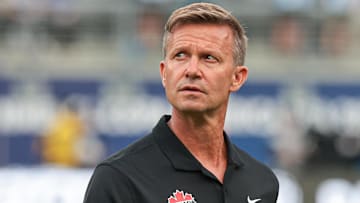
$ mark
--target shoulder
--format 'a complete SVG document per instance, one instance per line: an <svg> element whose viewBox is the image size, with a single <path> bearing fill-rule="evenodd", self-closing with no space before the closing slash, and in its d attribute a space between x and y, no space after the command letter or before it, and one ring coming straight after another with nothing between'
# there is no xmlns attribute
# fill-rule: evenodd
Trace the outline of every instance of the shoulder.
<svg viewBox="0 0 360 203"><path fill-rule="evenodd" d="M114 175L114 174L119 173L120 177L123 173L124 175L124 170L132 165L132 163L141 163L141 159L152 151L157 147L151 135L148 135L141 138L133 143L113 154L108 157L97 165L94 173L99 172L105 171ZM106 177L106 173L105 174Z"/></svg>
<svg viewBox="0 0 360 203"><path fill-rule="evenodd" d="M134 197L133 185L129 172L134 171L134 168L141 167L142 162L141 160L144 155L151 153L155 147L155 144L150 136L145 136L127 147L110 156L97 165L90 180L86 193L84 202L88 203L97 202L109 202L116 199L116 202L134 202L135 196Z"/></svg>
<svg viewBox="0 0 360 203"><path fill-rule="evenodd" d="M109 164L103 162L98 165L95 169L88 184L84 198L84 203L110 202L133 202L134 197L133 192L130 181L126 175Z"/></svg>
<svg viewBox="0 0 360 203"><path fill-rule="evenodd" d="M151 154L155 152L153 151L157 151L157 145L154 140L152 134L150 134L143 137L131 144L117 152L111 155L100 163L99 165L108 165L114 167L114 168L125 167L129 166L129 164L134 163L141 163L142 160L149 154Z"/></svg>

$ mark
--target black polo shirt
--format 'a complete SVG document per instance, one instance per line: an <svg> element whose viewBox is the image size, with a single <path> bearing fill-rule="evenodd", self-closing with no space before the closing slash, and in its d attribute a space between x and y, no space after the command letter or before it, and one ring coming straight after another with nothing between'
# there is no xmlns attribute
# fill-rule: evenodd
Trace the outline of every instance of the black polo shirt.
<svg viewBox="0 0 360 203"><path fill-rule="evenodd" d="M223 184L219 182L215 176L202 166L175 135L167 125L170 116L163 116L150 134L108 158L97 166L89 183L85 196L84 203L226 203L275 203L277 198L279 185L277 179L270 169L252 158L232 144L224 133L228 149L228 164L224 178Z"/></svg>

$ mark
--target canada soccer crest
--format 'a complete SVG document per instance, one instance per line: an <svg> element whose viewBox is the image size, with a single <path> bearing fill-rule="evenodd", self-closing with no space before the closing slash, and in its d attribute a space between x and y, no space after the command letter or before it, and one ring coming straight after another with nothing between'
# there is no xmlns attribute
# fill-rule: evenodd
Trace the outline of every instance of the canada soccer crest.
<svg viewBox="0 0 360 203"><path fill-rule="evenodd" d="M168 203L196 203L196 202L193 196L191 195L193 194L185 193L184 195L184 191L176 190L168 199Z"/></svg>

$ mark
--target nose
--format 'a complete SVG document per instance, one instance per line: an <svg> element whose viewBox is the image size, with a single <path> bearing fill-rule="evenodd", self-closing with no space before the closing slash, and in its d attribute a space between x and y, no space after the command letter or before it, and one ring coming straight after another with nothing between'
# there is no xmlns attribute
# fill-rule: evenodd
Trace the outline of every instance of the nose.
<svg viewBox="0 0 360 203"><path fill-rule="evenodd" d="M185 74L186 78L194 79L202 77L201 76L201 71L199 65L200 65L199 63L199 59L195 58L197 57L192 57L189 61L187 68L186 66Z"/></svg>

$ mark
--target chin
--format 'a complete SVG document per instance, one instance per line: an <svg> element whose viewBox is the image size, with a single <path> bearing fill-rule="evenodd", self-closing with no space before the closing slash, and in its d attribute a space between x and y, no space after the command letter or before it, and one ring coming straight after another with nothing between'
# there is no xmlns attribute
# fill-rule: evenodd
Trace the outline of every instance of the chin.
<svg viewBox="0 0 360 203"><path fill-rule="evenodd" d="M199 100L192 99L188 99L176 98L178 99L170 100L169 100L171 104L173 107L174 108L181 112L192 113L199 113L207 111L210 108L207 102L203 100L197 99Z"/></svg>
<svg viewBox="0 0 360 203"><path fill-rule="evenodd" d="M177 109L182 112L191 113L198 113L205 112L207 108L203 105L198 105L192 104L194 105L180 105L175 109Z"/></svg>

